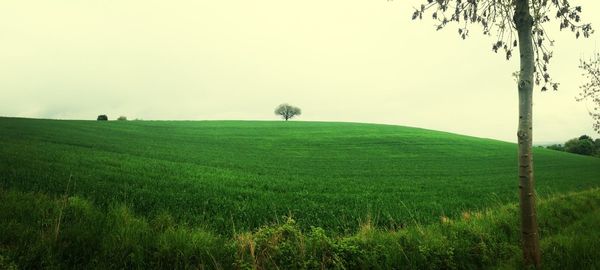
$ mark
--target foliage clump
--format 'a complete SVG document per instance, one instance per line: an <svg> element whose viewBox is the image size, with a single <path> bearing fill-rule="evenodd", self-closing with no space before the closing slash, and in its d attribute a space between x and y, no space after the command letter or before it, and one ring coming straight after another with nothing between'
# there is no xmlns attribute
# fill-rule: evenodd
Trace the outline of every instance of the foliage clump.
<svg viewBox="0 0 600 270"><path fill-rule="evenodd" d="M518 22L516 14L517 1L489 0L450 1L446 0L424 0L420 7L416 8L411 16L413 20L425 18L427 12L431 12L431 17L435 22L436 30L442 30L452 23L456 23L458 29L457 32L461 39L465 39L470 36L470 31L473 26L479 26L484 35L495 36L495 40L492 44L492 52L503 51L506 59L511 60L513 52L518 46L518 36L516 32ZM549 64L553 56L552 48L554 41L546 30L548 24L553 20L557 23L559 30L566 30L572 32L577 39L581 37L588 38L595 32L590 23L584 23L581 16L583 10L581 6L574 5L568 0L537 1L537 0L525 2L531 12L531 33L535 58L534 80L536 85L542 85L541 91L546 91L549 87L558 91L559 83L552 81Z"/></svg>
<svg viewBox="0 0 600 270"><path fill-rule="evenodd" d="M581 137L571 139L564 143L564 145L560 144L555 144L546 147L549 149L584 155L600 157L600 138L594 139L586 135L579 136Z"/></svg>

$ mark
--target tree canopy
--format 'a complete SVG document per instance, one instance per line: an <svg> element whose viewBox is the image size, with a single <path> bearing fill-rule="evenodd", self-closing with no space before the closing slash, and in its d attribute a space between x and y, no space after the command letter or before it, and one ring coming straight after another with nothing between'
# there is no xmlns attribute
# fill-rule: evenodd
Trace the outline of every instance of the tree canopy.
<svg viewBox="0 0 600 270"><path fill-rule="evenodd" d="M431 18L436 22L435 27L440 30L455 22L457 26L457 32L461 39L465 39L470 36L472 25L476 25L480 27L484 35L494 36L496 40L492 43L491 50L497 53L502 50L507 60L512 58L514 49L518 47L516 11L519 1L509 0L422 0L426 2L416 9L412 15L412 19L423 19L429 11ZM535 54L535 68L534 73L536 85L540 85L542 92L550 88L558 91L559 83L552 81L549 70L549 64L553 54L551 48L555 42L546 30L548 23L555 20L560 30L568 30L574 33L575 37L589 37L594 31L590 23L583 23L581 16L583 7L571 5L569 0L531 0L526 2L531 10L532 22L532 38Z"/></svg>
<svg viewBox="0 0 600 270"><path fill-rule="evenodd" d="M275 114L280 116L286 121L296 116L302 115L301 114L301 109L297 107L285 103L280 105L275 109Z"/></svg>

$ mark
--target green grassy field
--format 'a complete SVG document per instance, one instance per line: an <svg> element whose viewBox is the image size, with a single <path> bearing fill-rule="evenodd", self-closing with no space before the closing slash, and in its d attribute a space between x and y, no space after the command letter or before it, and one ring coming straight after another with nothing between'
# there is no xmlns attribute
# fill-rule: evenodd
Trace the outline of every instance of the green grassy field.
<svg viewBox="0 0 600 270"><path fill-rule="evenodd" d="M356 269L465 269L488 268L513 269L521 266L517 203L516 146L510 143L400 126L344 123L228 121L127 121L101 122L0 118L0 269ZM539 212L543 261L548 269L600 268L600 250L595 246L600 233L600 159L535 148L536 189L541 198Z"/></svg>
<svg viewBox="0 0 600 270"><path fill-rule="evenodd" d="M516 145L504 142L399 126L345 123L232 121L70 121L0 118L0 184L3 189L25 192L39 192L55 196L64 194L70 178L71 186L68 195L86 198L103 210L117 204L125 204L142 217L151 218L166 212L178 222L201 227L209 231L225 235L256 229L262 225L280 223L291 215L302 229L317 226L336 234L353 233L368 220L379 229L396 229L415 222L426 224L439 221L440 216L458 217L464 211L473 211L517 201ZM600 186L600 159L535 148L536 190L542 196Z"/></svg>

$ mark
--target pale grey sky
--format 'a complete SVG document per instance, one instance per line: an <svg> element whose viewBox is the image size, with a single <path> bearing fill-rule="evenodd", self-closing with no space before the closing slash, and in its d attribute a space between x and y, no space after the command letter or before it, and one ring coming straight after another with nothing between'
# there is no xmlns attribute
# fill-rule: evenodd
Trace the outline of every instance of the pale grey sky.
<svg viewBox="0 0 600 270"><path fill-rule="evenodd" d="M228 1L184 0L163 1L153 0L3 0L0 6L0 115L11 116L70 119L94 119L99 114L148 119L243 119L274 120L273 109L280 103L287 102L304 109L300 121L349 121L406 125L515 142L517 112L517 91L511 73L518 69L518 58L508 61L490 51L493 38L481 35L477 29L471 30L471 38L465 41L459 39L454 26L436 33L431 20L411 21L412 7L420 5L423 0L315 0L293 1L271 0L232 0ZM556 23L548 29L556 41L552 73L561 86L560 91L536 92L534 102L534 142L562 141L583 134L595 136L588 112L592 105L574 101L582 79L578 67L579 58L591 55L597 49L600 32L589 39L574 40L573 34L559 31ZM596 1L572 1L584 7L584 18L600 30L600 4Z"/></svg>

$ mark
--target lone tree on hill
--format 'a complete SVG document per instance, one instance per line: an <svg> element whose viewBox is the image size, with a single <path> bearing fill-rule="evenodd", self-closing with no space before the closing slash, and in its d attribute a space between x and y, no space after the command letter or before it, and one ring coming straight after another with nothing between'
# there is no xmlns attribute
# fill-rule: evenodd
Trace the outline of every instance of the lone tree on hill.
<svg viewBox="0 0 600 270"><path fill-rule="evenodd" d="M545 27L554 17L561 30L567 29L573 32L578 39L581 35L588 38L593 32L590 24L582 24L580 16L582 10L581 6L571 6L570 0L419 0L424 2L412 15L412 19L422 19L427 12L431 12L431 17L436 23L437 30L443 29L452 22L457 24L459 36L464 39L469 36L469 28L473 25L479 25L482 29L484 35L494 35L496 40L491 47L494 52L503 51L507 60L511 58L516 47L519 49L520 69L518 73L519 122L517 135L518 141L518 162L521 218L522 245L525 264L539 267L541 263L538 229L536 217L534 183L532 157L532 95L534 83L541 86L542 92L551 87L554 91L558 89L559 84L553 81L548 71L548 64L553 55L549 47L555 42L549 38Z"/></svg>
<svg viewBox="0 0 600 270"><path fill-rule="evenodd" d="M280 105L275 109L275 114L280 116L287 121L293 117L301 115L301 109L297 107L285 103Z"/></svg>
<svg viewBox="0 0 600 270"><path fill-rule="evenodd" d="M600 133L600 53L596 53L594 57L588 60L580 60L580 67L583 71L583 75L586 81L583 85L580 86L581 92L577 99L578 101L591 100L594 104L594 109L590 113L590 114L594 120L593 127L596 132Z"/></svg>
<svg viewBox="0 0 600 270"><path fill-rule="evenodd" d="M107 115L100 115L97 117L97 121L107 121L108 119Z"/></svg>

